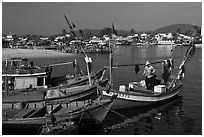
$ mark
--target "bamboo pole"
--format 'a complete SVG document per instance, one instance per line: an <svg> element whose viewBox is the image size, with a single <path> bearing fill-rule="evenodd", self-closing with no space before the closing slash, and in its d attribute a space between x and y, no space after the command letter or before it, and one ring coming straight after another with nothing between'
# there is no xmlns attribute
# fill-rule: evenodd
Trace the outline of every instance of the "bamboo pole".
<svg viewBox="0 0 204 137"><path fill-rule="evenodd" d="M72 64L74 62L68 62L64 63L52 64L49 66L54 66L65 65Z"/></svg>

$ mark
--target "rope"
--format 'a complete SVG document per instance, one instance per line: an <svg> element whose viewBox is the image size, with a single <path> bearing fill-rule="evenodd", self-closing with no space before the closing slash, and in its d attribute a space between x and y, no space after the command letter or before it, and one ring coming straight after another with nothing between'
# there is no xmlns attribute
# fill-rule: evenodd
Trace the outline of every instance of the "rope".
<svg viewBox="0 0 204 137"><path fill-rule="evenodd" d="M139 65L146 65L144 63L140 63L138 64L127 64L115 65L113 67L128 66L132 66ZM163 63L161 62L163 61L160 61L156 62L152 62L151 64Z"/></svg>
<svg viewBox="0 0 204 137"><path fill-rule="evenodd" d="M77 125L78 128L80 124L84 113L85 112L85 108L90 104L85 104L87 105L83 106L83 110L81 111L83 111L81 115L80 119Z"/></svg>
<svg viewBox="0 0 204 137"><path fill-rule="evenodd" d="M101 103L100 103L103 107L111 111L119 116L120 116L126 119L130 119L129 118L115 111L110 108L110 109L105 106Z"/></svg>
<svg viewBox="0 0 204 137"><path fill-rule="evenodd" d="M41 126L36 133L36 135L39 135L43 129L43 126Z"/></svg>
<svg viewBox="0 0 204 137"><path fill-rule="evenodd" d="M107 108L106 106L99 102L101 106L102 106L107 109L111 111L117 115L122 117L126 119L131 119L115 111L110 108ZM78 125L78 127L81 122L81 120L85 111L85 109L84 109L82 114L81 115Z"/></svg>
<svg viewBox="0 0 204 137"><path fill-rule="evenodd" d="M83 113L82 113L79 121L77 125L78 128L80 124L84 113L84 110Z"/></svg>

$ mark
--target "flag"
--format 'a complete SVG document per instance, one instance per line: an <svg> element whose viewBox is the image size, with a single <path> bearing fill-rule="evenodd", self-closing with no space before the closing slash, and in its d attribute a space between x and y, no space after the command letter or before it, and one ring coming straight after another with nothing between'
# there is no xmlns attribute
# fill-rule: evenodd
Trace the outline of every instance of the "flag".
<svg viewBox="0 0 204 137"><path fill-rule="evenodd" d="M76 34L74 30L70 30L70 31L75 38L76 36Z"/></svg>
<svg viewBox="0 0 204 137"><path fill-rule="evenodd" d="M75 28L76 26L73 22L72 24L72 28Z"/></svg>
<svg viewBox="0 0 204 137"><path fill-rule="evenodd" d="M73 29L70 23L65 15L63 16L65 17L67 24L68 24L70 29Z"/></svg>
<svg viewBox="0 0 204 137"><path fill-rule="evenodd" d="M187 62L191 60L192 56L196 53L195 52L196 49L194 44L190 46L189 47L187 50L186 55L185 53L186 59Z"/></svg>
<svg viewBox="0 0 204 137"><path fill-rule="evenodd" d="M65 15L64 16L65 18L68 25L69 25L70 31L75 38L76 36L76 34L74 30L72 29L76 27L72 22L72 26Z"/></svg>
<svg viewBox="0 0 204 137"><path fill-rule="evenodd" d="M112 25L112 33L116 35L117 35L117 30L116 32L113 22Z"/></svg>
<svg viewBox="0 0 204 137"><path fill-rule="evenodd" d="M83 34L82 30L79 30L80 33L83 38Z"/></svg>
<svg viewBox="0 0 204 137"><path fill-rule="evenodd" d="M90 74L92 70L92 63L90 62L88 62L88 67Z"/></svg>
<svg viewBox="0 0 204 137"><path fill-rule="evenodd" d="M92 68L92 61L91 57L86 56L85 58L85 62L86 62L88 66L89 72L91 72Z"/></svg>
<svg viewBox="0 0 204 137"><path fill-rule="evenodd" d="M185 68L183 64L181 67L181 73L180 73L178 78L180 81L183 77L184 79Z"/></svg>
<svg viewBox="0 0 204 137"><path fill-rule="evenodd" d="M135 67L135 72L137 75L140 69L138 64L136 64Z"/></svg>

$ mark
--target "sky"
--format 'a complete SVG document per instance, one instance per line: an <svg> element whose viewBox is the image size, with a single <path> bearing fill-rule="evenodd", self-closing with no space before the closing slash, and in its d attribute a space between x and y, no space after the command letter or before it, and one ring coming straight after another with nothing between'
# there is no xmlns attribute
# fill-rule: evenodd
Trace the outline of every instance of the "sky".
<svg viewBox="0 0 204 137"><path fill-rule="evenodd" d="M62 33L63 28L68 32L69 32L68 26L64 17L65 14L69 21L74 23L76 25L76 29L102 29L106 27L111 27L111 24L114 23L116 29L121 30L126 30L130 31L132 28L136 31L149 31L157 29L168 25L175 24L194 24L202 27L202 2L126 2L121 2L2 2L2 34L7 34L11 32L17 35L30 34L46 35L50 35Z"/></svg>

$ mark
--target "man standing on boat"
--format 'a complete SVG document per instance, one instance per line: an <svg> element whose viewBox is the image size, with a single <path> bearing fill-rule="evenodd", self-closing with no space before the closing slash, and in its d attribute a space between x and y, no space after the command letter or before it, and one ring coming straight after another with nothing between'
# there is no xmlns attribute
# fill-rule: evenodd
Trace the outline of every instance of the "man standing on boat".
<svg viewBox="0 0 204 137"><path fill-rule="evenodd" d="M154 66L149 65L152 64L148 61L146 61L143 75L146 77L145 81L147 89L149 90L153 90L154 86L154 82L155 76L154 74L155 70L153 67Z"/></svg>

